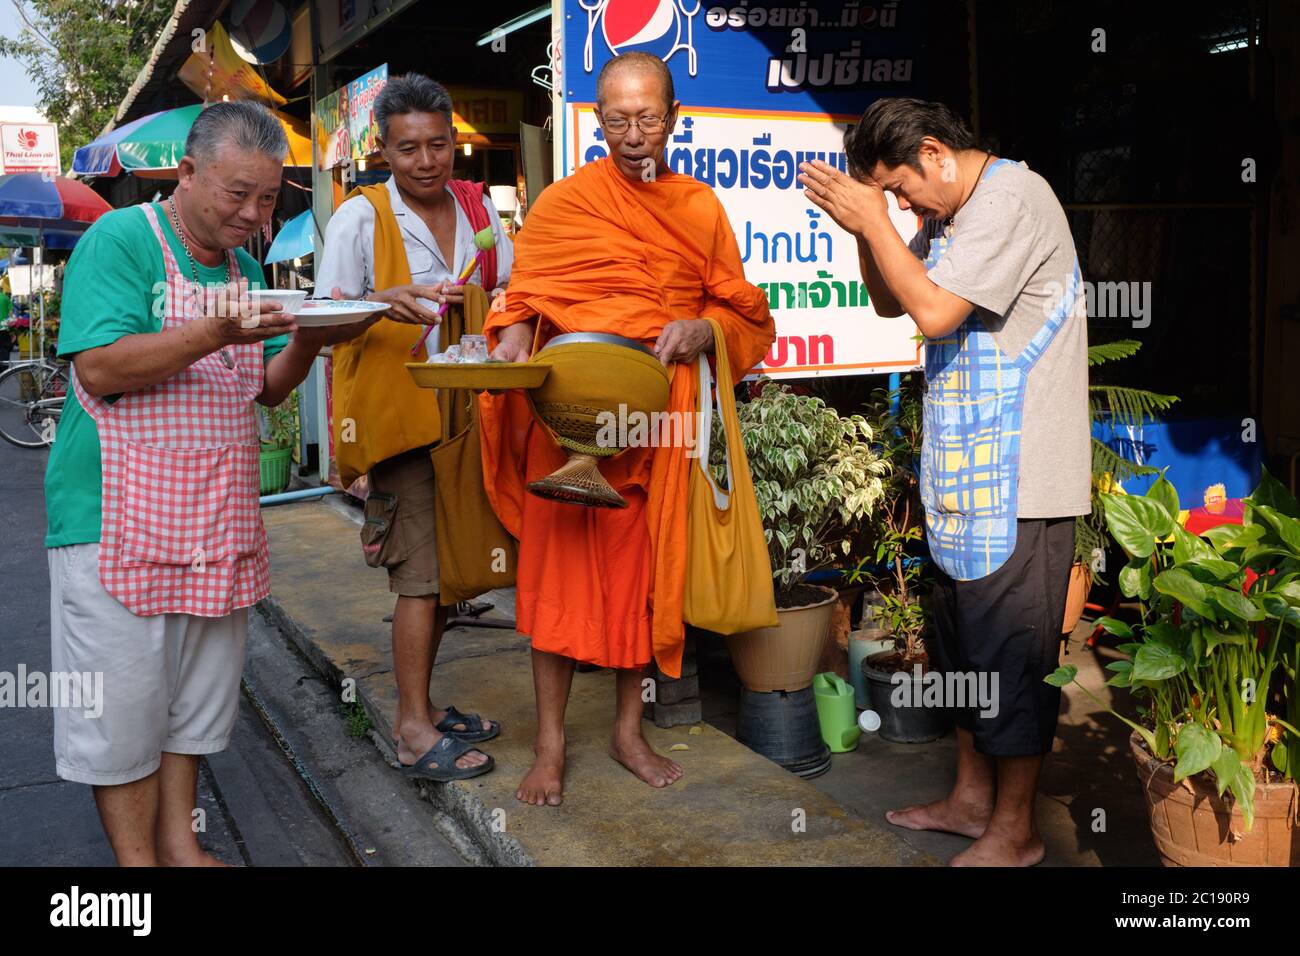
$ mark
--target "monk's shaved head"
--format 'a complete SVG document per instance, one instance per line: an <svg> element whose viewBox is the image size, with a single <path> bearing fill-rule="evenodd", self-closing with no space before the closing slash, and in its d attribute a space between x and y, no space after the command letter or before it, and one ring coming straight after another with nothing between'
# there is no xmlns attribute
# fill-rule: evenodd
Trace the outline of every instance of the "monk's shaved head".
<svg viewBox="0 0 1300 956"><path fill-rule="evenodd" d="M630 73L650 74L658 79L663 91L665 110L670 109L675 100L675 90L671 72L663 60L651 54L640 52L630 52L613 57L605 64L598 75L596 83L597 105L603 107L606 101L606 91L609 84Z"/></svg>

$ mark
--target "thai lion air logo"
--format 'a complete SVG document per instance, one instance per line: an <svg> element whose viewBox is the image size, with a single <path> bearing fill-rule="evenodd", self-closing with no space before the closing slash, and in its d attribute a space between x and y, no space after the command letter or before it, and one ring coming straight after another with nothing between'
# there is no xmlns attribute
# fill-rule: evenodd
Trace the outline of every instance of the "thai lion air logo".
<svg viewBox="0 0 1300 956"><path fill-rule="evenodd" d="M579 6L588 13L587 35L584 50L584 70L589 73L593 71L593 40L598 26L605 43L612 55L639 49L659 55L666 63L678 50L687 52L689 74L695 77L697 68L696 52L693 45L693 21L701 6L700 0L696 0L692 9L687 7L689 0L579 0Z"/></svg>
<svg viewBox="0 0 1300 956"><path fill-rule="evenodd" d="M20 128L17 136L18 142L20 147L26 150L32 150L36 148L39 142L39 134L34 130Z"/></svg>

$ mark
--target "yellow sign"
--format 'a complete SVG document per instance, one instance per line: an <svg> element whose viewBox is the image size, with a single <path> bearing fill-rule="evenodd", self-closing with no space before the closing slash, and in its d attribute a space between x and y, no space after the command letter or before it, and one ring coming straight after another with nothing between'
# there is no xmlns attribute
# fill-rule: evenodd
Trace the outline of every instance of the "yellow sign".
<svg viewBox="0 0 1300 956"><path fill-rule="evenodd" d="M220 101L225 97L232 99L251 99L274 105L283 105L288 101L263 81L257 70L236 52L223 25L217 21L207 31L196 36L193 43L194 51L178 72L178 77L196 96L208 102Z"/></svg>

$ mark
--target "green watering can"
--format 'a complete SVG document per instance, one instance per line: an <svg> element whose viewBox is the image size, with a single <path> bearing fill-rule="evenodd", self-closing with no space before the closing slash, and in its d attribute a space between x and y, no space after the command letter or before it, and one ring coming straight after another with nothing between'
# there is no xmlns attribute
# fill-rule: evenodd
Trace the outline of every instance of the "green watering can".
<svg viewBox="0 0 1300 956"><path fill-rule="evenodd" d="M828 672L816 675L813 682L814 697L822 738L832 752L840 753L852 751L856 748L861 732L856 720L854 688L837 674Z"/></svg>

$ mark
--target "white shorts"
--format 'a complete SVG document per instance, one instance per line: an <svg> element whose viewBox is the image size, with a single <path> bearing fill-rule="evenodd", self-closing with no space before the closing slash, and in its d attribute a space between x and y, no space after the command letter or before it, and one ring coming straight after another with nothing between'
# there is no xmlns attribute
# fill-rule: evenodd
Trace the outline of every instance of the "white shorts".
<svg viewBox="0 0 1300 956"><path fill-rule="evenodd" d="M51 585L51 672L83 674L85 685L102 688L101 697L90 706L54 707L54 745L57 776L66 780L96 785L119 785L147 777L160 766L162 752L197 755L217 752L226 748L237 715L248 622L247 607L218 619L181 614L135 616L103 588L98 575L98 543L51 548L47 551Z"/></svg>

